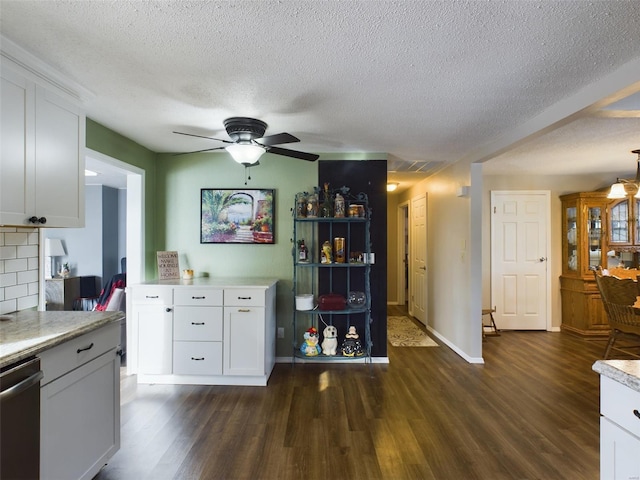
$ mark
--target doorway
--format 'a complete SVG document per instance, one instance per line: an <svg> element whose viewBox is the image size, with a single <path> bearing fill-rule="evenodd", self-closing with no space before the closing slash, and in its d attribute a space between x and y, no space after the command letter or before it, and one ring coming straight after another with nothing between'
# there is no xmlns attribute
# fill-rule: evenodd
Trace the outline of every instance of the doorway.
<svg viewBox="0 0 640 480"><path fill-rule="evenodd" d="M409 202L407 201L398 205L397 220L397 256L397 272L396 276L397 280L397 305L406 307L408 312L407 304L409 296L409 212Z"/></svg>

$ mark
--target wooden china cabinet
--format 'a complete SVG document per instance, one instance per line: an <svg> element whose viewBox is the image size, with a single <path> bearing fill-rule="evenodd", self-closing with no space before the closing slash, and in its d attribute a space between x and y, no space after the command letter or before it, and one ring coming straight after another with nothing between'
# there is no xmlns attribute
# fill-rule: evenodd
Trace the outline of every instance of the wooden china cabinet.
<svg viewBox="0 0 640 480"><path fill-rule="evenodd" d="M607 192L585 192L561 196L562 206L562 274L560 278L562 309L562 330L586 336L595 336L608 335L609 327L593 273L596 268L607 265L607 205L609 201L606 197Z"/></svg>
<svg viewBox="0 0 640 480"><path fill-rule="evenodd" d="M562 330L586 336L595 336L608 335L609 327L593 274L593 269L619 267L638 268L640 261L640 199L635 198L632 191L626 198L612 200L607 198L607 191L597 191L568 194L560 197L562 204L562 274L560 279L562 302Z"/></svg>

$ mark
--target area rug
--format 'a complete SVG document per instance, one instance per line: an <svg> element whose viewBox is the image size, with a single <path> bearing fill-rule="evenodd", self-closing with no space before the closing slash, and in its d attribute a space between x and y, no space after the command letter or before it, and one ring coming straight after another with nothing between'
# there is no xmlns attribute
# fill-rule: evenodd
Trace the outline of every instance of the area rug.
<svg viewBox="0 0 640 480"><path fill-rule="evenodd" d="M392 346L407 347L436 347L439 345L433 340L409 318L405 316L389 316L387 319L387 338Z"/></svg>

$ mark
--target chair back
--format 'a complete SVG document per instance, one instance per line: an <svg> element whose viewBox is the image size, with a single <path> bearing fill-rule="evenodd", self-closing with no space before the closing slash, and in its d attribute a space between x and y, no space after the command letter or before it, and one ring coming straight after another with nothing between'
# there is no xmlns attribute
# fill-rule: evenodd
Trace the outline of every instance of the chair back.
<svg viewBox="0 0 640 480"><path fill-rule="evenodd" d="M598 289L605 304L605 311L607 307L606 303L621 305L632 305L635 303L639 293L638 287L638 283L634 280L630 278L620 278L613 276L603 276L600 272L594 271L594 275Z"/></svg>

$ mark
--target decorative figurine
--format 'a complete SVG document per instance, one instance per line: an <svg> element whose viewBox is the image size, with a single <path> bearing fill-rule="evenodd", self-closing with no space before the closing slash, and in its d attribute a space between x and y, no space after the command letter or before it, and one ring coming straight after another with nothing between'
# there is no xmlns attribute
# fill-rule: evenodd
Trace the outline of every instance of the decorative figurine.
<svg viewBox="0 0 640 480"><path fill-rule="evenodd" d="M362 356L364 353L358 334L357 334L355 326L350 326L341 347L342 352L343 356L353 357L356 356Z"/></svg>
<svg viewBox="0 0 640 480"><path fill-rule="evenodd" d="M321 352L321 348L318 344L319 340L318 332L315 327L310 327L304 334L304 341L300 348L300 350L304 355L309 356L318 356Z"/></svg>
<svg viewBox="0 0 640 480"><path fill-rule="evenodd" d="M61 267L59 272L58 272L60 277L65 278L69 277L70 271L69 263L64 263Z"/></svg>
<svg viewBox="0 0 640 480"><path fill-rule="evenodd" d="M323 331L324 338L322 342L322 353L329 356L335 356L337 353L338 342L337 337L337 328L332 325L327 325Z"/></svg>
<svg viewBox="0 0 640 480"><path fill-rule="evenodd" d="M329 264L333 263L333 256L331 244L329 241L325 241L322 246L321 255L321 262L319 263L325 264Z"/></svg>

